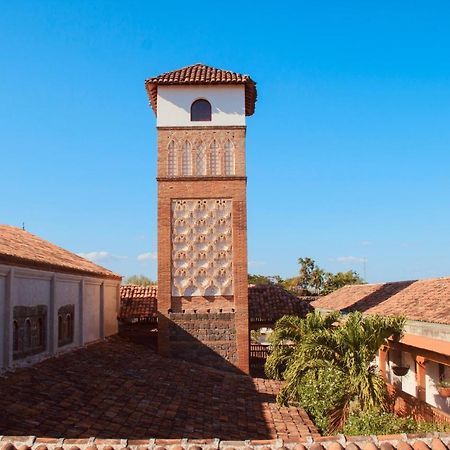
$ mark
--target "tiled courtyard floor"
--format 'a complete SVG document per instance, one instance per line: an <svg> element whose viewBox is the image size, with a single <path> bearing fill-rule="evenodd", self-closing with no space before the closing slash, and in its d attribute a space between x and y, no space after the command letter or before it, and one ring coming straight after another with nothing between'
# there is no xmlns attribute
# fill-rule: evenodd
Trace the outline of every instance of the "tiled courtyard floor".
<svg viewBox="0 0 450 450"><path fill-rule="evenodd" d="M220 372L190 363L160 357L149 348L118 337L48 360L26 369L21 369L0 380L0 435L31 435L53 437L85 437L141 439L146 438L218 438L232 440L306 437L310 435L317 436L319 432L303 410L295 408L279 408L275 402L275 395L279 388L278 382Z"/></svg>

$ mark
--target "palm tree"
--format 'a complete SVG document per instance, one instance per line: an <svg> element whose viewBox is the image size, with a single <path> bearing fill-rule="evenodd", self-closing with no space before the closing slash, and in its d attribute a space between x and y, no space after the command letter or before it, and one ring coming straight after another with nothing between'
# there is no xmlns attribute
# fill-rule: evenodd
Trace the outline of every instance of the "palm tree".
<svg viewBox="0 0 450 450"><path fill-rule="evenodd" d="M313 318L307 317L303 325L297 323L297 329L304 332L296 335L291 327L292 319L283 318L277 323L273 335L274 351L267 361L266 370L269 376L277 375L286 381L277 399L282 404L296 403L300 402L299 393L307 376L311 377L312 372L317 377L320 371L333 370L342 387L338 397L329 402L331 406L328 415L328 431L333 432L343 427L351 407L363 411L379 408L384 409L386 396L386 385L377 368L373 363L379 349L391 335L401 333L406 319L399 317L365 316L358 312L342 317L338 326L329 326L331 321L335 323L336 315L319 317L319 313L315 312ZM280 349L286 337L290 339L291 334L298 337L290 351ZM311 323L319 326L311 327Z"/></svg>

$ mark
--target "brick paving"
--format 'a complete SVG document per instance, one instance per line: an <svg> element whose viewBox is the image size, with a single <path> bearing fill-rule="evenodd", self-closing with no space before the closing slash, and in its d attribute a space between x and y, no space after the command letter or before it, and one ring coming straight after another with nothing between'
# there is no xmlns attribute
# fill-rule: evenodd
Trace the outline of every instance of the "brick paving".
<svg viewBox="0 0 450 450"><path fill-rule="evenodd" d="M75 438L87 437L140 439L147 438L217 438L230 440L319 437L317 429L302 409L279 407L275 404L275 396L279 388L279 382L222 372L187 362L159 357L152 349L117 336L107 340L56 358L49 359L30 368L21 369L0 379L0 435L28 435Z"/></svg>

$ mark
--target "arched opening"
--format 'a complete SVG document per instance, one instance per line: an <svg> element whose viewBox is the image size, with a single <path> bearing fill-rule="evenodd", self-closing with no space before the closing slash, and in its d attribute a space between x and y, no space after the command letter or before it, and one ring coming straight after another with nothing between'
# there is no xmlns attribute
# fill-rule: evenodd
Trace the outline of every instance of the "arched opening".
<svg viewBox="0 0 450 450"><path fill-rule="evenodd" d="M27 318L25 322L24 337L24 342L25 346L27 349L31 349L32 345L32 331L31 320Z"/></svg>
<svg viewBox="0 0 450 450"><path fill-rule="evenodd" d="M19 328L18 323L17 321L13 321L13 352L18 352L19 350Z"/></svg>
<svg viewBox="0 0 450 450"><path fill-rule="evenodd" d="M182 175L184 176L188 176L192 175L192 159L191 144L187 141L184 142L182 153Z"/></svg>
<svg viewBox="0 0 450 450"><path fill-rule="evenodd" d="M195 175L206 175L206 155L204 146L202 142L197 142L196 147L195 173Z"/></svg>
<svg viewBox="0 0 450 450"><path fill-rule="evenodd" d="M37 324L38 330L38 337L37 335L38 340L37 345L40 347L45 347L45 336L44 323L42 318L38 318Z"/></svg>
<svg viewBox="0 0 450 450"><path fill-rule="evenodd" d="M212 115L211 104L207 100L203 99L198 99L192 103L191 108L191 121L211 121Z"/></svg>
<svg viewBox="0 0 450 450"><path fill-rule="evenodd" d="M210 171L211 175L220 175L220 166L219 151L219 147L215 139L213 141L210 146Z"/></svg>
<svg viewBox="0 0 450 450"><path fill-rule="evenodd" d="M60 341L64 339L63 332L63 319L61 315L58 315L58 341Z"/></svg>
<svg viewBox="0 0 450 450"><path fill-rule="evenodd" d="M171 141L169 144L168 149L168 175L171 176L176 176L177 174L177 159L175 142Z"/></svg>
<svg viewBox="0 0 450 450"><path fill-rule="evenodd" d="M66 317L66 323L67 321L66 328L67 333L66 337L69 342L72 342L73 338L73 319L71 314L67 314Z"/></svg>
<svg viewBox="0 0 450 450"><path fill-rule="evenodd" d="M224 167L225 175L234 175L235 173L235 161L234 148L233 143L229 140L227 140L224 145Z"/></svg>

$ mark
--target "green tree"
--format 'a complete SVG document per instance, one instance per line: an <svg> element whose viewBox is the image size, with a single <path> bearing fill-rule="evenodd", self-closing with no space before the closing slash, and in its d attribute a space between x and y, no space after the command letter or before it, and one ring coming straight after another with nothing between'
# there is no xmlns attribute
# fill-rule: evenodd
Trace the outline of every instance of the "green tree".
<svg viewBox="0 0 450 450"><path fill-rule="evenodd" d="M251 284L257 285L276 284L280 284L284 281L283 280L279 275L270 275L268 276L266 275L248 274L248 283Z"/></svg>
<svg viewBox="0 0 450 450"><path fill-rule="evenodd" d="M124 280L124 284L143 285L141 286L154 285L156 284L156 282L145 276L141 274L142 275L133 275L128 277Z"/></svg>
<svg viewBox="0 0 450 450"><path fill-rule="evenodd" d="M364 284L365 282L355 271L339 272L334 274L319 267L313 259L309 257L304 257L297 259L300 266L299 271L299 276L285 280L284 285L289 290L298 292L299 290L311 295L322 295L327 294L348 284Z"/></svg>
<svg viewBox="0 0 450 450"><path fill-rule="evenodd" d="M361 278L357 272L350 270L346 272L338 272L334 274L330 273L326 276L323 283L322 294L327 294L347 285L361 284L365 284L365 280Z"/></svg>
<svg viewBox="0 0 450 450"><path fill-rule="evenodd" d="M284 385L276 400L281 404L301 404L309 412L324 419L322 425L330 433L342 428L351 410L366 411L385 408L386 390L385 382L373 362L381 345L385 344L390 336L402 332L405 321L402 317L363 316L359 311L342 317L335 314L322 316L318 311L310 314L304 319L283 317L276 325L270 339L274 348L266 363L266 372L268 376L285 380ZM301 399L309 396L313 404L304 404ZM322 406L317 402L322 401Z"/></svg>

